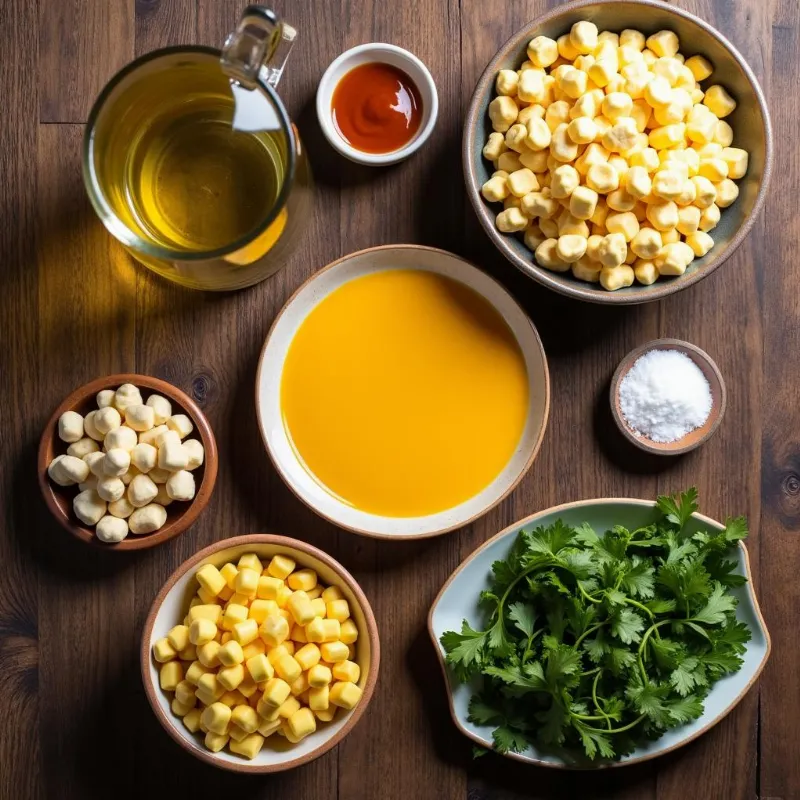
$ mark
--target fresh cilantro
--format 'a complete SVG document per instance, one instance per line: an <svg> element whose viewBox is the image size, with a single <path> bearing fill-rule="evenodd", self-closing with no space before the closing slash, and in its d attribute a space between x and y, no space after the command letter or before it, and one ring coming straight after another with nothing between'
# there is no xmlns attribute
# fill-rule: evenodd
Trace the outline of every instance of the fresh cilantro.
<svg viewBox="0 0 800 800"><path fill-rule="evenodd" d="M678 495L658 498L654 522L632 530L619 524L599 532L586 523L574 528L561 521L518 534L506 558L493 563L490 586L479 595L484 630L464 620L460 632L448 631L440 639L449 667L460 681L482 680L483 686L469 704L469 721L492 728L493 748L499 752L524 752L528 747L577 749L587 760L611 760L631 752L643 741L660 737L666 729L695 720L703 714L703 700L716 680L740 668L750 632L746 624L735 619L736 597L729 590L747 582L732 555L748 531L744 518L729 519L723 532L700 531L691 518L697 507L697 492L693 489ZM476 757L487 751L476 747Z"/></svg>

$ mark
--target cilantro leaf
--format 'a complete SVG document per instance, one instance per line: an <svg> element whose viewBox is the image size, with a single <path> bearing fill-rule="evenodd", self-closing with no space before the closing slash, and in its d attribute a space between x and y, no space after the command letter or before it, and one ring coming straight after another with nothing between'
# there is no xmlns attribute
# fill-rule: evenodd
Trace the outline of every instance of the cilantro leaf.
<svg viewBox="0 0 800 800"><path fill-rule="evenodd" d="M495 666L486 667L484 674L498 678L513 689L518 690L515 694L539 691L548 691L549 687L544 675L543 668L539 662L526 664L524 669L514 666L499 667Z"/></svg>
<svg viewBox="0 0 800 800"><path fill-rule="evenodd" d="M440 637L440 641L446 652L446 661L453 666L459 665L468 673L470 667L478 663L481 659L482 652L487 640L486 632L477 631L471 628L467 621L463 619L461 633L451 631L445 633Z"/></svg>
<svg viewBox="0 0 800 800"><path fill-rule="evenodd" d="M732 621L719 631L715 631L713 638L715 647L723 645L728 645L735 652L741 654L746 650L744 646L751 638L751 632L745 623L736 621Z"/></svg>
<svg viewBox="0 0 800 800"><path fill-rule="evenodd" d="M691 517L694 512L698 510L697 499L698 494L695 487L692 487L685 492L671 496L660 496L657 500L657 507L664 515L668 521L682 529Z"/></svg>
<svg viewBox="0 0 800 800"><path fill-rule="evenodd" d="M676 607L676 603L674 599L656 598L646 602L644 605L654 614L665 614L674 611Z"/></svg>
<svg viewBox="0 0 800 800"><path fill-rule="evenodd" d="M634 654L631 650L613 646L609 647L604 662L613 675L619 675L636 664L636 658Z"/></svg>
<svg viewBox="0 0 800 800"><path fill-rule="evenodd" d="M554 556L570 544L574 534L573 529L567 526L559 519L552 525L546 528L541 526L530 532L523 531L524 542L528 551L545 555Z"/></svg>
<svg viewBox="0 0 800 800"><path fill-rule="evenodd" d="M493 740L496 751L502 754L510 752L523 753L528 748L529 743L524 733L506 725L502 725L493 731Z"/></svg>
<svg viewBox="0 0 800 800"><path fill-rule="evenodd" d="M657 684L651 683L643 684L637 675L637 681L627 688L625 694L640 714L645 714L650 721L657 727L661 728L667 726L669 722L669 715L663 701L669 693L669 686L664 684Z"/></svg>
<svg viewBox="0 0 800 800"><path fill-rule="evenodd" d="M517 602L509 605L509 617L514 623L518 629L528 637L533 636L536 619L536 611L533 605L520 602Z"/></svg>
<svg viewBox="0 0 800 800"><path fill-rule="evenodd" d="M538 712L534 715L538 723L537 733L542 742L547 745L558 745L564 742L565 736L564 730L569 721L567 713L559 703L553 702L547 710Z"/></svg>
<svg viewBox="0 0 800 800"><path fill-rule="evenodd" d="M746 576L735 572L739 567L737 562L726 560L720 553L712 553L706 560L706 567L712 579L717 581L730 588L741 586L747 582Z"/></svg>
<svg viewBox="0 0 800 800"><path fill-rule="evenodd" d="M474 695L470 701L468 708L468 720L477 724L498 724L503 718L503 712L492 705L481 695Z"/></svg>
<svg viewBox="0 0 800 800"><path fill-rule="evenodd" d="M575 528L573 536L575 542L582 545L591 547L599 541L599 538L597 534L588 522L585 522Z"/></svg>
<svg viewBox="0 0 800 800"><path fill-rule="evenodd" d="M667 670L672 670L677 666L680 656L680 646L675 642L667 638L658 639L652 636L648 641L648 646L656 664L662 669Z"/></svg>
<svg viewBox="0 0 800 800"><path fill-rule="evenodd" d="M749 532L747 521L745 517L741 516L736 518L728 518L726 521L726 528L724 532L724 537L727 543L731 545L747 537Z"/></svg>
<svg viewBox="0 0 800 800"><path fill-rule="evenodd" d="M652 597L654 592L654 569L652 565L637 556L634 556L631 567L622 577L621 585L632 597L648 598Z"/></svg>
<svg viewBox="0 0 800 800"><path fill-rule="evenodd" d="M641 632L644 627L644 619L631 609L626 607L615 611L611 618L611 633L627 644L641 640Z"/></svg>
<svg viewBox="0 0 800 800"><path fill-rule="evenodd" d="M701 672L701 683L702 677L703 666L697 657L691 656L682 661L670 674L670 682L675 689L681 696L685 697L694 689L698 682L698 677L697 673Z"/></svg>
<svg viewBox="0 0 800 800"><path fill-rule="evenodd" d="M546 655L546 665L545 674L548 685L554 687L559 684L560 680L566 677L575 675L581 668L581 658L579 652L572 647L565 645L558 645L557 647L548 651Z"/></svg>
<svg viewBox="0 0 800 800"><path fill-rule="evenodd" d="M499 613L495 622L492 626L486 633L488 634L486 642L487 647L496 656L501 658L510 654L513 650L513 645L507 634L502 613Z"/></svg>
<svg viewBox="0 0 800 800"><path fill-rule="evenodd" d="M705 606L693 615L692 621L712 625L716 625L725 621L727 613L735 609L737 602L734 596L726 593L725 587L721 583L716 583L712 592Z"/></svg>
<svg viewBox="0 0 800 800"><path fill-rule="evenodd" d="M585 753L589 759L594 759L598 752L603 758L613 758L615 753L610 741L609 736L577 721L573 723L579 734Z"/></svg>
<svg viewBox="0 0 800 800"><path fill-rule="evenodd" d="M472 750L472 755L473 761L489 753L490 751L483 747L477 745L473 745Z"/></svg>
<svg viewBox="0 0 800 800"><path fill-rule="evenodd" d="M667 712L673 721L680 724L684 724L700 717L704 710L703 702L696 696L681 697L683 698L669 700L665 705Z"/></svg>
<svg viewBox="0 0 800 800"><path fill-rule="evenodd" d="M585 651L591 660L595 663L601 662L605 654L609 652L610 646L606 641L602 630L600 630L594 638L584 640L583 645Z"/></svg>

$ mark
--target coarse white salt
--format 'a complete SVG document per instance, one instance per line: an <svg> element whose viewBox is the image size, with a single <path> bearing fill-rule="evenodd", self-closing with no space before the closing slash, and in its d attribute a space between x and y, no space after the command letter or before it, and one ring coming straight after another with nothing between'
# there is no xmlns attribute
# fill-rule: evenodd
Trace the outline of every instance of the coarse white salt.
<svg viewBox="0 0 800 800"><path fill-rule="evenodd" d="M710 386L702 371L688 356L679 351L654 349L639 357L621 382L619 389L620 409L625 420L635 433L659 443L667 443L676 441L705 423L709 416L712 406L712 395Z"/></svg>

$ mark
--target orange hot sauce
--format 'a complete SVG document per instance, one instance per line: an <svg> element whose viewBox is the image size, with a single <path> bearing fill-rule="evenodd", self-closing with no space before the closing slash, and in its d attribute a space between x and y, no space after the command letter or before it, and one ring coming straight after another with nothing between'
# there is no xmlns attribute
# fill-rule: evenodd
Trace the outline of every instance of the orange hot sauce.
<svg viewBox="0 0 800 800"><path fill-rule="evenodd" d="M404 146L413 138L419 127L422 114L422 104L419 91L409 76L400 69L385 63L367 63L352 69L341 78L334 90L331 104L334 125L341 136L353 147L367 153L381 154L391 152Z"/></svg>

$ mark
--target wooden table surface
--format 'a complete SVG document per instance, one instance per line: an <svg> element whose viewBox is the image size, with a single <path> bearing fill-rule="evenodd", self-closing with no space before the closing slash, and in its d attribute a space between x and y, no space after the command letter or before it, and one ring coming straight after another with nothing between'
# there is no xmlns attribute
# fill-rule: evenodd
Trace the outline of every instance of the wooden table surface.
<svg viewBox="0 0 800 800"><path fill-rule="evenodd" d="M777 158L766 210L741 248L719 271L689 291L642 307L612 308L573 303L536 286L498 256L481 231L464 195L459 152L462 118L478 75L503 40L548 5L544 0L282 0L279 10L300 29L280 90L309 150L318 186L314 214L302 243L280 274L247 291L223 295L193 293L168 285L133 263L99 223L86 198L81 177L81 136L90 106L109 76L137 55L165 45L196 42L219 45L237 20L243 0L2 0L0 94L0 314L0 785L2 800L191 797L498 800L526 797L662 800L800 797L800 687L796 630L800 622L800 417L796 377L800 369L800 225L797 221L800 5L794 0L677 0L721 30L744 53L770 98ZM598 496L652 497L695 484L700 488L703 510L713 517L744 513L751 521L750 553L763 612L772 634L773 654L760 682L722 723L687 748L637 767L583 774L532 768L493 756L471 761L471 743L454 729L425 623L430 602L456 565L489 536L525 514L565 501ZM289 295L322 265L360 247L413 241L458 252L498 276L525 305L544 339L552 376L552 412L542 451L525 480L501 506L461 531L419 544L377 542L337 530L300 505L271 468L258 435L252 400L256 362L269 325ZM378 617L383 655L377 692L362 722L338 748L302 769L261 779L218 772L182 752L161 729L145 700L138 672L138 639L150 602L172 569L200 548L223 537L270 530L307 540L339 558L360 579ZM208 414L220 444L220 475L211 505L192 530L166 545L136 554L99 553L71 540L49 517L36 489L35 448L44 421L67 391L97 376L128 370L167 379L191 394ZM358 168L333 155L314 119L315 86L328 62L349 46L377 39L408 47L429 66L439 88L438 128L422 151L405 163L389 169ZM688 339L711 352L728 382L728 414L717 436L699 451L677 460L645 459L624 445L611 423L605 394L615 365L628 350L660 335Z"/></svg>

